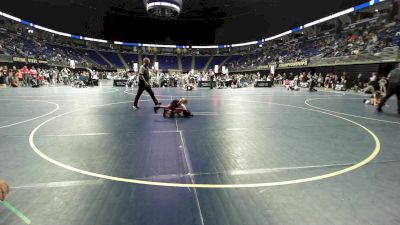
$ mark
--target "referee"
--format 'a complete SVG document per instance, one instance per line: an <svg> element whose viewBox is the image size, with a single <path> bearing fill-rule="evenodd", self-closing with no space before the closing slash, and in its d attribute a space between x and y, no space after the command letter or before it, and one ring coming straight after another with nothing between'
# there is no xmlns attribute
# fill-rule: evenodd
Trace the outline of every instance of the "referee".
<svg viewBox="0 0 400 225"><path fill-rule="evenodd" d="M399 115L400 113L400 63L397 68L391 71L387 78L388 80L388 86L386 95L383 99L378 106L377 110L378 112L382 112L382 108L390 97L394 95L398 96L397 97L398 109L397 108Z"/></svg>
<svg viewBox="0 0 400 225"><path fill-rule="evenodd" d="M212 69L209 70L210 82L210 89L213 89L213 85L215 76L215 74L212 70Z"/></svg>
<svg viewBox="0 0 400 225"><path fill-rule="evenodd" d="M139 72L139 84L137 93L135 99L133 107L134 111L135 110L139 109L138 104L139 99L142 94L144 90L146 90L153 100L156 106L161 105L161 102L158 101L153 92L149 83L150 78L149 67L150 63L150 59L146 57L146 58L143 59L143 65L140 67Z"/></svg>

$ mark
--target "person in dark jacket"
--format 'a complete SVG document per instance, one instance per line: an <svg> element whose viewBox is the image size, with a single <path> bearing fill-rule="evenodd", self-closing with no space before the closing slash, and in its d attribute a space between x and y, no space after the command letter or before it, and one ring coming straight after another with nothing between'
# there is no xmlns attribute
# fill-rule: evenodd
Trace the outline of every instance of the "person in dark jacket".
<svg viewBox="0 0 400 225"><path fill-rule="evenodd" d="M379 111L377 112L382 112L382 107L384 106L386 102L391 96L395 95L397 96L397 100L398 108L397 108L399 115L400 113L400 67L398 67L390 72L387 79L388 79L388 84L387 93L378 106L377 110Z"/></svg>
<svg viewBox="0 0 400 225"><path fill-rule="evenodd" d="M143 61L143 65L140 67L139 72L139 85L137 93L135 99L133 107L135 110L139 109L138 104L140 98L144 90L146 90L151 97L155 105L158 106L162 103L158 101L153 92L149 83L150 79L150 74L149 69L150 59L148 58L144 58Z"/></svg>

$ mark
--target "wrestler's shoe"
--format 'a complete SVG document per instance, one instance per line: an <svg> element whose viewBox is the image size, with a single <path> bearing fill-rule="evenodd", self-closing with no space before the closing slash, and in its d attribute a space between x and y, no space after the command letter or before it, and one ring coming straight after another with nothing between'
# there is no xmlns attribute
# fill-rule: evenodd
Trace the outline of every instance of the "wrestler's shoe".
<svg viewBox="0 0 400 225"><path fill-rule="evenodd" d="M164 109L163 116L165 119L167 116L167 111L168 110Z"/></svg>
<svg viewBox="0 0 400 225"><path fill-rule="evenodd" d="M157 106L155 106L154 109L154 113L157 114L159 109L161 108Z"/></svg>

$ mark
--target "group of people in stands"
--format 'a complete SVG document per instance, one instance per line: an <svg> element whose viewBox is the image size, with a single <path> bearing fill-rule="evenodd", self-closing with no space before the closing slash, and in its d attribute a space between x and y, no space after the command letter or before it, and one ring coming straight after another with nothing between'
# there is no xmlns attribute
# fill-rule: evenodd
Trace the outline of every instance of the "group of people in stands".
<svg viewBox="0 0 400 225"><path fill-rule="evenodd" d="M40 60L44 60L60 64L68 64L72 58L76 63L82 63L87 62L85 58L82 54L75 51L71 48L64 47L59 45L47 43L47 40L43 39L39 39L34 35L29 35L22 33L27 31L25 30L19 32L13 33L8 30L0 30L0 54L7 55L32 58Z"/></svg>
<svg viewBox="0 0 400 225"><path fill-rule="evenodd" d="M314 57L317 58L327 58L347 56L356 56L366 54L378 54L386 48L400 45L400 25L397 20L387 18L384 12L379 12L374 20L338 33L335 29L328 31L330 34L316 35L306 35L299 37L291 37L290 41L272 42L265 43L263 47L256 53L246 55L237 60L230 62L228 66L232 69L244 69L253 68L262 65L267 65L273 63L283 63L296 62Z"/></svg>
<svg viewBox="0 0 400 225"><path fill-rule="evenodd" d="M258 53L245 55L234 61L230 62L226 66L237 68L244 68L255 67L259 65L266 65L270 63L279 63L296 62L313 57L327 58L354 55L367 54L374 54L378 53L387 47L399 46L400 38L400 25L396 19L387 17L385 10L380 10L369 22L361 23L357 20L357 25L349 26L351 28L344 30L333 30L325 31L330 34L305 34L299 37L294 34L290 37L290 41L284 41L278 40L265 43L263 47L258 50L252 49L250 51L258 51ZM0 29L0 54L2 54L25 57L31 57L59 63L68 63L68 59L72 59L79 63L86 62L87 54L85 51L74 48L72 42L70 47L62 46L46 39L42 39L35 35L38 31L33 34L26 34L27 30L23 24L13 23L11 27L18 27L18 29L13 31L4 28Z"/></svg>
<svg viewBox="0 0 400 225"><path fill-rule="evenodd" d="M230 87L245 87L252 83L252 74L231 74L233 75L225 74L215 74L211 71L199 73L191 73L193 72L185 73L172 72L171 74L154 71L149 83L153 87L181 87L183 88L188 86L195 87L202 81L211 81L212 78L216 82L217 88L222 88L227 87L225 82L229 81L229 82L234 85ZM138 81L138 77L136 73L129 73L128 82L128 86L137 86Z"/></svg>
<svg viewBox="0 0 400 225"><path fill-rule="evenodd" d="M279 84L282 80L285 87L289 90L300 90L300 88L309 88L310 91L316 91L315 87L329 89L340 91L344 91L348 89L348 81L347 76L345 72L340 76L335 74L329 73L324 76L322 73L316 74L318 73L311 74L311 71L307 74L304 72L294 76L292 72L287 76L285 72L283 75L278 74L277 79Z"/></svg>
<svg viewBox="0 0 400 225"><path fill-rule="evenodd" d="M67 85L73 85L77 80L85 82L88 82L89 79L98 79L99 73L98 71L88 70L72 70L72 71L68 68L59 68L55 67L49 68L37 68L33 66L29 68L28 66L23 66L18 69L17 70L17 66L12 66L12 68L5 66L0 66L0 87L37 87L44 86Z"/></svg>
<svg viewBox="0 0 400 225"><path fill-rule="evenodd" d="M313 76L310 72L306 75L304 72L294 76L293 72L286 76L286 73L280 74L273 76L274 84L282 84L288 89L295 90L299 90L302 86L303 88L313 86L310 90L315 87L335 90L338 91L345 91L350 89L360 93L373 94L379 91L382 95L386 94L387 77L383 76L378 77L377 73L372 73L368 79L360 73L356 79L349 80L346 72L343 72L342 75L338 75L331 73L325 75L314 73Z"/></svg>

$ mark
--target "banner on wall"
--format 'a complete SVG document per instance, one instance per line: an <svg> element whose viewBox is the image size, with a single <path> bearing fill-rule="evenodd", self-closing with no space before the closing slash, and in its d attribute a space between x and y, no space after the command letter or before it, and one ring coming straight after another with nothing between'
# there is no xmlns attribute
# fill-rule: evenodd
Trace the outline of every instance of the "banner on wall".
<svg viewBox="0 0 400 225"><path fill-rule="evenodd" d="M287 63L283 63L278 65L278 68L284 68L293 67L306 66L308 65L308 61L307 59L305 60L295 62Z"/></svg>
<svg viewBox="0 0 400 225"><path fill-rule="evenodd" d="M258 66L257 69L260 70L271 70L272 67L276 68L276 63L272 63L274 64L262 65Z"/></svg>
<svg viewBox="0 0 400 225"><path fill-rule="evenodd" d="M13 57L13 62L27 63L34 64L46 64L49 62L45 60L40 60L32 58L18 57Z"/></svg>

